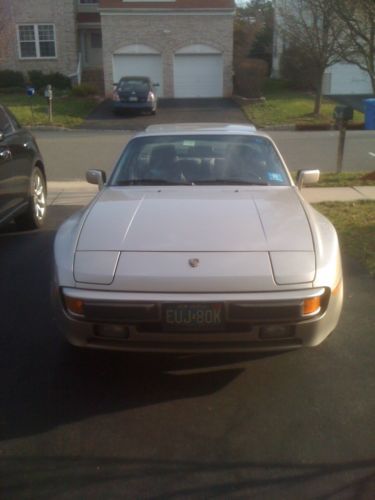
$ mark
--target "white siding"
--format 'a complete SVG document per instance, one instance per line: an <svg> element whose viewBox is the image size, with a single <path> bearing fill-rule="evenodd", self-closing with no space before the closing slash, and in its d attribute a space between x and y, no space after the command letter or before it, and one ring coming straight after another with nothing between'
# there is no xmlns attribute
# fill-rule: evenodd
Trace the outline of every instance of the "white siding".
<svg viewBox="0 0 375 500"><path fill-rule="evenodd" d="M372 88L369 76L367 73L361 70L356 65L342 63L338 63L329 68L326 75L331 75L326 79L331 81L324 90L327 95L346 94L372 94Z"/></svg>

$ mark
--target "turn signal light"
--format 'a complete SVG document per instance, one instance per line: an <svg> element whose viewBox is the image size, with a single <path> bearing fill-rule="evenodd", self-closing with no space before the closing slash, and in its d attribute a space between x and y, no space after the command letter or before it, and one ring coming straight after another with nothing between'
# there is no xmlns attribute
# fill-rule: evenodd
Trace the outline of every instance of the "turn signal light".
<svg viewBox="0 0 375 500"><path fill-rule="evenodd" d="M306 316L316 314L320 311L321 307L321 298L322 297L318 296L317 297L313 297L308 299L305 299L303 305L303 315Z"/></svg>
<svg viewBox="0 0 375 500"><path fill-rule="evenodd" d="M65 296L64 298L66 307L68 311L69 312L76 315L80 315L83 316L84 314L84 304L83 300L76 298Z"/></svg>

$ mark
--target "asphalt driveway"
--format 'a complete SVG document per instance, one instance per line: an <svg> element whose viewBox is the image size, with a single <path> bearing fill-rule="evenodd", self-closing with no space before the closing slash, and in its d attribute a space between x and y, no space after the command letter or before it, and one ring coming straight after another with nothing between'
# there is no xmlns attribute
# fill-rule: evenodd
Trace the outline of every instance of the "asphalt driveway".
<svg viewBox="0 0 375 500"><path fill-rule="evenodd" d="M318 347L274 355L222 356L182 356L168 357L99 352L77 353L66 346L53 321L49 300L54 232L57 226L80 207L51 207L45 228L37 232L0 231L1 281L0 375L2 384L0 392L0 497L7 500L158 499L225 499L300 500L373 500L375 496L375 434L374 429L375 395L374 280L354 262L344 259L345 295L343 315L335 332Z"/></svg>
<svg viewBox="0 0 375 500"><path fill-rule="evenodd" d="M145 114L127 113L121 116L115 116L112 111L111 100L108 99L99 104L97 108L90 114L80 128L85 129L131 130L142 130L151 124L170 123L223 122L248 124L249 122L242 111L239 105L233 100L229 98L221 99L212 98L208 99L160 99L158 105L158 110L156 116L152 116Z"/></svg>

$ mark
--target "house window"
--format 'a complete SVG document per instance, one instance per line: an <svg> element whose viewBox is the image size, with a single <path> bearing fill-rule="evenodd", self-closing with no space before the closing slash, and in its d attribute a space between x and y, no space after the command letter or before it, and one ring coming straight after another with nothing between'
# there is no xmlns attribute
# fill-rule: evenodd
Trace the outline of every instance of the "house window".
<svg viewBox="0 0 375 500"><path fill-rule="evenodd" d="M55 32L54 25L50 24L32 24L28 25L18 25L19 43L20 58L52 58L56 57L56 53Z"/></svg>
<svg viewBox="0 0 375 500"><path fill-rule="evenodd" d="M99 0L80 0L80 4L95 4L99 2Z"/></svg>

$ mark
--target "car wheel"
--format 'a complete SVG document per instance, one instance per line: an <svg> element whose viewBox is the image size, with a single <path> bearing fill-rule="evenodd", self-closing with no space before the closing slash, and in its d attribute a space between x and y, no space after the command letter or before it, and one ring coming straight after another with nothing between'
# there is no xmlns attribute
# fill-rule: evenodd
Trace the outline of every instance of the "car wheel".
<svg viewBox="0 0 375 500"><path fill-rule="evenodd" d="M155 109L151 111L151 115L156 115L156 109Z"/></svg>
<svg viewBox="0 0 375 500"><path fill-rule="evenodd" d="M46 215L46 195L47 197L46 182L43 174L39 167L34 167L30 179L30 192L28 206L26 212L19 216L15 219L17 227L20 229L38 229L43 225Z"/></svg>

